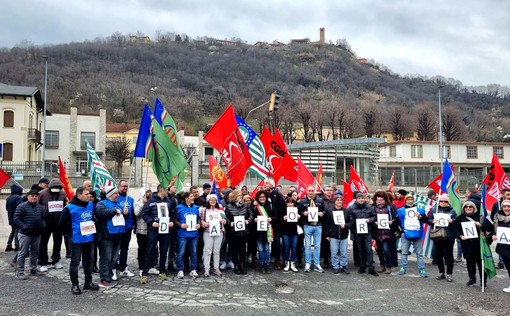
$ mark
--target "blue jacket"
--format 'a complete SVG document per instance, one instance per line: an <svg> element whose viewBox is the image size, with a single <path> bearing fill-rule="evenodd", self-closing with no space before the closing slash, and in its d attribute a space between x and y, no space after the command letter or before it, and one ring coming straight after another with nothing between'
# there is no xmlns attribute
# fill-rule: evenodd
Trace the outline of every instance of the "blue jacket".
<svg viewBox="0 0 510 316"><path fill-rule="evenodd" d="M109 239L114 239L121 238L123 233L125 232L125 226L114 226L113 223L112 218L117 215L117 210L122 211L122 209L115 203L109 200L103 200L98 202L96 206L96 211L97 223L96 227L98 228L100 234L100 238ZM123 217L126 218L126 216Z"/></svg>
<svg viewBox="0 0 510 316"><path fill-rule="evenodd" d="M124 209L124 206L127 206L129 212L127 216L125 222L126 222L125 229L132 229L134 225L134 199L126 195L124 196L120 194L119 194L117 202L117 205L121 207L121 209Z"/></svg>
<svg viewBox="0 0 510 316"><path fill-rule="evenodd" d="M81 230L81 223L86 223L89 225L96 225L93 221L94 211L94 206L93 202L84 202L80 200L75 196L63 210L61 215L59 224L67 236L71 237L73 243L85 243L94 241L94 234L82 235Z"/></svg>
<svg viewBox="0 0 510 316"><path fill-rule="evenodd" d="M167 197L163 199L155 193L143 206L141 215L144 221L147 225L147 230L157 230L159 229L152 226L154 222L158 217L158 203L166 203L167 205L169 214L168 215L171 222L175 217L175 204L173 200Z"/></svg>
<svg viewBox="0 0 510 316"><path fill-rule="evenodd" d="M434 226L433 220L436 213L442 213L449 214L451 219L455 220L457 218L457 214L455 210L451 207L439 207L435 208L430 212L428 220L428 224L432 227ZM455 239L457 237L457 233L454 227L453 226L453 222L448 225L447 230L447 238L451 239Z"/></svg>
<svg viewBox="0 0 510 316"><path fill-rule="evenodd" d="M177 205L176 222L176 226L179 227L178 232L178 237L198 237L198 230L190 231L186 229L181 228L181 224L186 224L186 215L196 215L196 224L200 224L199 208L195 205L188 206L184 204Z"/></svg>
<svg viewBox="0 0 510 316"><path fill-rule="evenodd" d="M397 214L399 223L403 231L403 236L407 239L422 239L424 236L423 224L427 223L428 219L424 209L417 207L415 203L414 205L410 206L405 205L405 206L397 210ZM421 215L419 218L412 212L408 209L415 207L417 212ZM415 227L418 229L413 229L414 224L419 225L419 227Z"/></svg>
<svg viewBox="0 0 510 316"><path fill-rule="evenodd" d="M20 232L28 236L37 236L41 235L45 228L44 213L43 207L39 204L35 203L31 203L27 201L18 205L15 211L13 222L16 227L20 230Z"/></svg>

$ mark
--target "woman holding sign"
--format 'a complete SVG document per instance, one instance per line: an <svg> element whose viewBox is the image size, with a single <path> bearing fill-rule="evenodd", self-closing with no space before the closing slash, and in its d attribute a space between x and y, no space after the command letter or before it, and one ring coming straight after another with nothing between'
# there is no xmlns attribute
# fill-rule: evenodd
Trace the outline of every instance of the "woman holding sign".
<svg viewBox="0 0 510 316"><path fill-rule="evenodd" d="M226 222L226 216L224 211L218 207L216 195L212 194L206 195L206 202L205 206L200 208L201 225L205 228L204 235L204 247L203 251L204 273L204 277L209 277L211 254L214 254L214 274L220 277L221 273L219 268L220 250L224 234L224 230L223 226Z"/></svg>
<svg viewBox="0 0 510 316"><path fill-rule="evenodd" d="M232 240L231 238L232 254L235 274L245 274L247 273L245 265L246 257L246 249L249 232L249 226L253 221L252 211L244 204L242 195L241 195L240 191L235 190L231 192L230 191L228 200L230 201L225 210L227 220L230 224L232 228Z"/></svg>
<svg viewBox="0 0 510 316"><path fill-rule="evenodd" d="M256 195L255 202L252 208L253 217L257 227L256 237L259 256L259 263L262 269L262 273L269 273L270 253L269 245L273 240L273 230L270 224L277 221L278 217L269 200L267 198L266 191L259 191Z"/></svg>
<svg viewBox="0 0 510 316"><path fill-rule="evenodd" d="M375 213L377 217L373 229L373 238L375 239L377 247L377 252L380 262L380 268L376 271L379 273L391 274L391 264L392 262L390 250L390 243L394 243L393 235L391 231L391 227L393 224L396 217L396 213L393 209L388 195L383 191L378 191L374 193L373 199L372 209Z"/></svg>
<svg viewBox="0 0 510 316"><path fill-rule="evenodd" d="M290 269L294 272L298 272L298 270L295 263L297 259L296 251L297 247L298 239L298 221L300 217L298 213L297 202L290 196L286 196L286 203L287 207L286 211L280 214L282 241L283 239L283 255L285 263L284 267L283 272L288 272Z"/></svg>
<svg viewBox="0 0 510 316"><path fill-rule="evenodd" d="M332 269L335 274L340 273L350 274L351 273L347 270L348 258L348 243L349 229L347 223L349 216L348 209L343 209L343 197L340 195L336 195L334 199L334 207L326 209L325 227L327 240L330 242L331 259Z"/></svg>
<svg viewBox="0 0 510 316"><path fill-rule="evenodd" d="M495 228L493 238L494 241L497 241L496 251L503 260L510 277L510 200L504 200L501 204L502 210L498 211L494 218L494 224ZM510 293L510 286L502 289L505 293Z"/></svg>
<svg viewBox="0 0 510 316"><path fill-rule="evenodd" d="M452 224L457 217L456 211L450 206L448 194L443 194L439 196L437 208L433 210L429 216L428 223L431 227L441 227L446 230L447 236L443 239L434 241L436 258L438 263L439 275L435 278L438 280L446 279L449 283L453 281L452 275L454 263L453 250L456 238L456 233ZM445 261L446 263L446 277L445 274Z"/></svg>
<svg viewBox="0 0 510 316"><path fill-rule="evenodd" d="M198 277L197 268L197 254L198 230L201 226L199 222L199 207L193 204L195 196L189 192L185 192L183 195L184 203L177 205L177 212L175 221L175 225L178 229L177 235L178 239L177 262L178 278L183 279L184 277L184 255L187 247L191 256L190 265L190 271L189 275L193 278Z"/></svg>

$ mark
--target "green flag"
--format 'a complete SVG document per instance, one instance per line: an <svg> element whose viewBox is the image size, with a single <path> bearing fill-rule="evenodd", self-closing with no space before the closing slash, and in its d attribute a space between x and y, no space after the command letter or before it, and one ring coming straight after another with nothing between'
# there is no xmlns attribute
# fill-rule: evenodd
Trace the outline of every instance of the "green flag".
<svg viewBox="0 0 510 316"><path fill-rule="evenodd" d="M151 142L147 157L152 161L152 168L160 183L162 185L166 187L174 180L178 193L182 188L182 181L180 181L175 177L188 166L187 162L181 150L167 135L159 123L155 119L152 115L151 134Z"/></svg>
<svg viewBox="0 0 510 316"><path fill-rule="evenodd" d="M481 231L481 233L479 237L480 241L480 246L481 256L483 261L485 273L486 273L489 279L494 277L497 273L491 250L489 246L487 240L487 234ZM489 220L488 215L486 209L486 184L482 184L482 195L480 215L480 223L484 225L484 221Z"/></svg>
<svg viewBox="0 0 510 316"><path fill-rule="evenodd" d="M106 167L101 160L87 140L85 139L86 148L87 150L88 162L90 170L89 173L92 184L93 191L96 193L99 198L102 186L115 186L115 180L108 171Z"/></svg>

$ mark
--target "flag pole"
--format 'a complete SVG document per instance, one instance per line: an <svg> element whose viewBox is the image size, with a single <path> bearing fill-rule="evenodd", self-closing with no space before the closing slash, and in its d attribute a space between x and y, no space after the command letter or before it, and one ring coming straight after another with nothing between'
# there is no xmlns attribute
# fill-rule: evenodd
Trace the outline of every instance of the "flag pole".
<svg viewBox="0 0 510 316"><path fill-rule="evenodd" d="M480 249L480 253L482 264L482 277L481 283L482 293L486 292L485 291L485 269L484 258L484 254L481 246ZM480 242L481 244L482 240L481 238L485 238L486 237L482 235L482 231L480 230L479 244Z"/></svg>

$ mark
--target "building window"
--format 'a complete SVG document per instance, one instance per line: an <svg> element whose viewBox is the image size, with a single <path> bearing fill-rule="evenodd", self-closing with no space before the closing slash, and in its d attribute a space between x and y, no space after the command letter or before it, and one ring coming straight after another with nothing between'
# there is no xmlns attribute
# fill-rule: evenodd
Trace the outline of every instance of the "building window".
<svg viewBox="0 0 510 316"><path fill-rule="evenodd" d="M93 132L81 132L81 149L86 149L85 139L86 140L87 140L91 147L95 149L95 133Z"/></svg>
<svg viewBox="0 0 510 316"><path fill-rule="evenodd" d="M89 170L87 155L86 153L78 153L80 154L76 154L75 158L76 160L75 171L77 175L86 175Z"/></svg>
<svg viewBox="0 0 510 316"><path fill-rule="evenodd" d="M204 147L204 155L207 159L207 156L213 156L214 154L214 149L211 147Z"/></svg>
<svg viewBox="0 0 510 316"><path fill-rule="evenodd" d="M52 148L54 149L59 148L59 131L47 130L45 136L46 148Z"/></svg>
<svg viewBox="0 0 510 316"><path fill-rule="evenodd" d="M14 112L9 110L8 111L4 111L4 120L3 127L14 127Z"/></svg>
<svg viewBox="0 0 510 316"><path fill-rule="evenodd" d="M135 144L136 146L137 140L137 136L133 136L132 139L131 144Z"/></svg>
<svg viewBox="0 0 510 316"><path fill-rule="evenodd" d="M477 146L466 146L467 152L467 158L470 159L477 159L478 157L477 150Z"/></svg>
<svg viewBox="0 0 510 316"><path fill-rule="evenodd" d="M13 161L13 144L11 143L4 143L2 147L2 160L5 161Z"/></svg>
<svg viewBox="0 0 510 316"><path fill-rule="evenodd" d="M443 145L443 159L448 158L446 159L451 159L451 150L450 145ZM439 158L441 158L441 148L439 148Z"/></svg>
<svg viewBox="0 0 510 316"><path fill-rule="evenodd" d="M411 145L411 158L423 158L423 156L422 145Z"/></svg>
<svg viewBox="0 0 510 316"><path fill-rule="evenodd" d="M493 149L493 151L499 159L504 159L504 150L502 146L494 146Z"/></svg>
<svg viewBox="0 0 510 316"><path fill-rule="evenodd" d="M396 155L397 149L396 151L396 146L393 145L389 147L389 155L390 157L394 157L398 156Z"/></svg>

